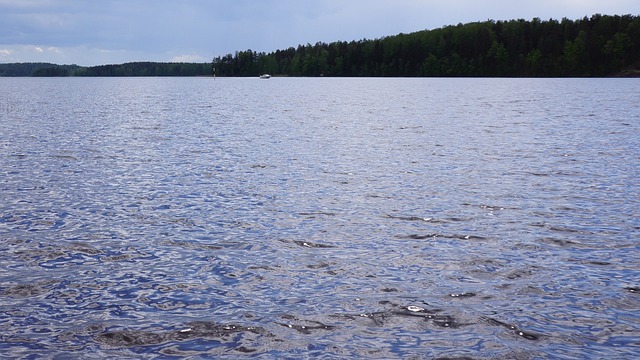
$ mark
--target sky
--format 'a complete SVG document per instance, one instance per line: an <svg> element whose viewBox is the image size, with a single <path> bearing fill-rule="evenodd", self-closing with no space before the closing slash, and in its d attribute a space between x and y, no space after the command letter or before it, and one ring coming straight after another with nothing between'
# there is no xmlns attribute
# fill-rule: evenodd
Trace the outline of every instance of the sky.
<svg viewBox="0 0 640 360"><path fill-rule="evenodd" d="M531 19L537 17L543 20L567 18L573 20L596 14L611 15L640 15L640 0L0 0L0 63L21 62L46 62L87 66L122 63L136 61L181 62L210 62L213 57L248 49L260 52L270 52L309 43L371 39L464 23L489 20Z"/></svg>

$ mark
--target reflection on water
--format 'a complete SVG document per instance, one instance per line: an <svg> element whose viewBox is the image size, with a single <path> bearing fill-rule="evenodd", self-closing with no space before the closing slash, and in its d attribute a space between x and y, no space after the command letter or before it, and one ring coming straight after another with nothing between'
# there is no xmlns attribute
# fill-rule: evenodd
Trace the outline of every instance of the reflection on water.
<svg viewBox="0 0 640 360"><path fill-rule="evenodd" d="M640 108L636 100L638 83L627 79L280 79L264 82L253 79L73 78L69 79L10 79L1 83L0 172L0 348L7 357L116 358L190 357L339 358L631 358L640 348L639 213Z"/></svg>

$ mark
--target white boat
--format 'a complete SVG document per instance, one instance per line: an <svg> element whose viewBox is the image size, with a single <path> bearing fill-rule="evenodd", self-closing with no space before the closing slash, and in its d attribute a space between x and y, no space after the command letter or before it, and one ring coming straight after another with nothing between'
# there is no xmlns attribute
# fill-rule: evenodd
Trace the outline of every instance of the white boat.
<svg viewBox="0 0 640 360"><path fill-rule="evenodd" d="M268 79L272 76L268 74L263 74L258 77L261 79Z"/></svg>

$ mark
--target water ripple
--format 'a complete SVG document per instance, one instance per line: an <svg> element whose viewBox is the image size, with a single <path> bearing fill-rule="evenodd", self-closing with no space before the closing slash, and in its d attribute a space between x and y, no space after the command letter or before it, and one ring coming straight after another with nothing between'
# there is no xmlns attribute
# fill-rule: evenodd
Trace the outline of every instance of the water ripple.
<svg viewBox="0 0 640 360"><path fill-rule="evenodd" d="M634 358L638 350L640 274L638 164L637 83L614 79L280 79L267 82L239 79L11 79L0 83L0 95L21 101L2 122L0 146L0 347L7 358L307 358L420 358L511 359Z"/></svg>

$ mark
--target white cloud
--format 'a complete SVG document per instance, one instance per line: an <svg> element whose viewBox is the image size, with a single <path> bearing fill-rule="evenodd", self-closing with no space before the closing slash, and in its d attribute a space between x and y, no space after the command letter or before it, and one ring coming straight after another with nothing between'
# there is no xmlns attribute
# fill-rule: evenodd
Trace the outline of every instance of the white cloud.
<svg viewBox="0 0 640 360"><path fill-rule="evenodd" d="M12 60L72 63L91 65L137 61L171 61L178 62L207 61L213 57L248 49L267 52L307 43L369 39L474 21L541 18L574 19L595 14L640 14L640 0L523 0L515 1L493 0L293 0L181 0L128 1L124 0L0 0L0 49L15 50L11 55ZM10 56L3 52L0 59L5 61Z"/></svg>
<svg viewBox="0 0 640 360"><path fill-rule="evenodd" d="M174 56L171 60L171 62L207 62L207 59L199 55L180 55L178 56Z"/></svg>
<svg viewBox="0 0 640 360"><path fill-rule="evenodd" d="M14 0L0 0L0 6L5 6L19 8L28 8L41 7L51 5L55 3L55 0L22 0L18 1Z"/></svg>

